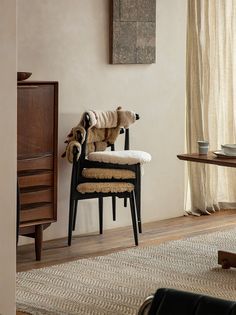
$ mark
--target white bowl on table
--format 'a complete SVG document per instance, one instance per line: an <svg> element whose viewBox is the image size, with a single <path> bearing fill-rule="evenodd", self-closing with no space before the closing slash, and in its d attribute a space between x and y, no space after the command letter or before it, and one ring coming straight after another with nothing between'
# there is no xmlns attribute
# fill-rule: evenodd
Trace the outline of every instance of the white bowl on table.
<svg viewBox="0 0 236 315"><path fill-rule="evenodd" d="M222 150L225 155L230 156L236 156L236 144L223 144L225 145L221 145Z"/></svg>

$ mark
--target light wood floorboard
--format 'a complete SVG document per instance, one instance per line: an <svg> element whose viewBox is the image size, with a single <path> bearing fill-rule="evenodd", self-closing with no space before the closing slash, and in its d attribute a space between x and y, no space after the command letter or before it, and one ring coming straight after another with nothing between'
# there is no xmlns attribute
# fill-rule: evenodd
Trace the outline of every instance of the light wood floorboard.
<svg viewBox="0 0 236 315"><path fill-rule="evenodd" d="M43 247L42 259L39 263L35 261L34 250L34 245L26 245L18 247L17 252L17 271L24 271L66 262L76 259L86 258L100 255L104 255L113 252L127 249L134 246L133 235L131 227L125 227L109 230L105 230L103 236L96 233L78 236L73 236L72 246L68 247L66 238L44 242ZM159 244L168 241L202 234L225 229L231 228L236 226L236 210L224 210L211 215L206 215L198 217L192 216L186 216L148 223L143 224L143 232L139 237L140 246L155 244ZM24 313L16 312L19 315Z"/></svg>

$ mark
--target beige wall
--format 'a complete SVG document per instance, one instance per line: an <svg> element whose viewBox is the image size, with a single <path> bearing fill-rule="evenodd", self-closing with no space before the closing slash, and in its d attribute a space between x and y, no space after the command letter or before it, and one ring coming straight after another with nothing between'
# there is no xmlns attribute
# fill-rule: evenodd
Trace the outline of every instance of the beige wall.
<svg viewBox="0 0 236 315"><path fill-rule="evenodd" d="M0 163L0 256L0 314L5 315L15 314L15 271L16 259L15 255L16 247L16 237L15 233L16 227L15 219L16 207L15 201L16 191L16 0L0 0L0 70L0 139L1 146Z"/></svg>
<svg viewBox="0 0 236 315"><path fill-rule="evenodd" d="M157 63L150 65L108 65L108 58L109 19L108 10L109 0L19 0L18 31L18 57L19 69L33 72L32 79L41 80L58 80L60 85L59 150L60 155L64 148L63 141L70 128L78 122L81 113L85 110L91 108L104 109L113 109L120 104L139 113L142 118L133 127L131 140L132 148L146 150L152 154L153 160L145 169L145 175L143 179L143 222L179 216L183 214L184 178L183 164L177 160L176 154L184 151L185 68L186 0L157 0ZM65 236L67 232L68 210L68 198L70 178L70 165L65 161L59 158L59 185L58 222L48 229L45 234L46 239ZM77 226L77 233L91 232L98 229L97 202L93 201L84 201L79 210L79 222ZM106 203L105 228L130 225L130 216L124 208L119 209L117 222L113 223L111 217L110 201Z"/></svg>

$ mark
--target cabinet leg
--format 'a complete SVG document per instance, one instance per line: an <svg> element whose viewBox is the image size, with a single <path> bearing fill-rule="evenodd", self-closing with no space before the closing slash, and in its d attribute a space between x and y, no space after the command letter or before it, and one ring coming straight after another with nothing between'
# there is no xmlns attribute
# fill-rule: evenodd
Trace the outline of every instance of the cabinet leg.
<svg viewBox="0 0 236 315"><path fill-rule="evenodd" d="M36 225L35 228L35 248L36 260L39 261L41 260L42 245L43 235L43 225Z"/></svg>

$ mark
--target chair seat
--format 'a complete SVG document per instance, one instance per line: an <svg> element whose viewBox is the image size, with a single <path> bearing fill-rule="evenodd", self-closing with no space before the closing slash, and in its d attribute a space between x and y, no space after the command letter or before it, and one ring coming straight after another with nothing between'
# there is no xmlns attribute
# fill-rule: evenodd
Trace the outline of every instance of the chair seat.
<svg viewBox="0 0 236 315"><path fill-rule="evenodd" d="M105 179L134 179L135 177L135 172L129 170L117 169L113 169L95 168L87 168L82 170L82 176L86 178Z"/></svg>
<svg viewBox="0 0 236 315"><path fill-rule="evenodd" d="M134 190L134 185L130 183L122 182L89 182L87 183L82 183L77 186L77 191L83 194L88 193L95 193L93 192L102 193L115 193L130 192Z"/></svg>
<svg viewBox="0 0 236 315"><path fill-rule="evenodd" d="M128 150L125 150L121 151L109 151L97 152L93 152L88 155L88 160L92 161L108 163L121 164L127 164L131 165L138 164L138 163L143 164L147 163L151 161L151 156L149 153L142 151Z"/></svg>

